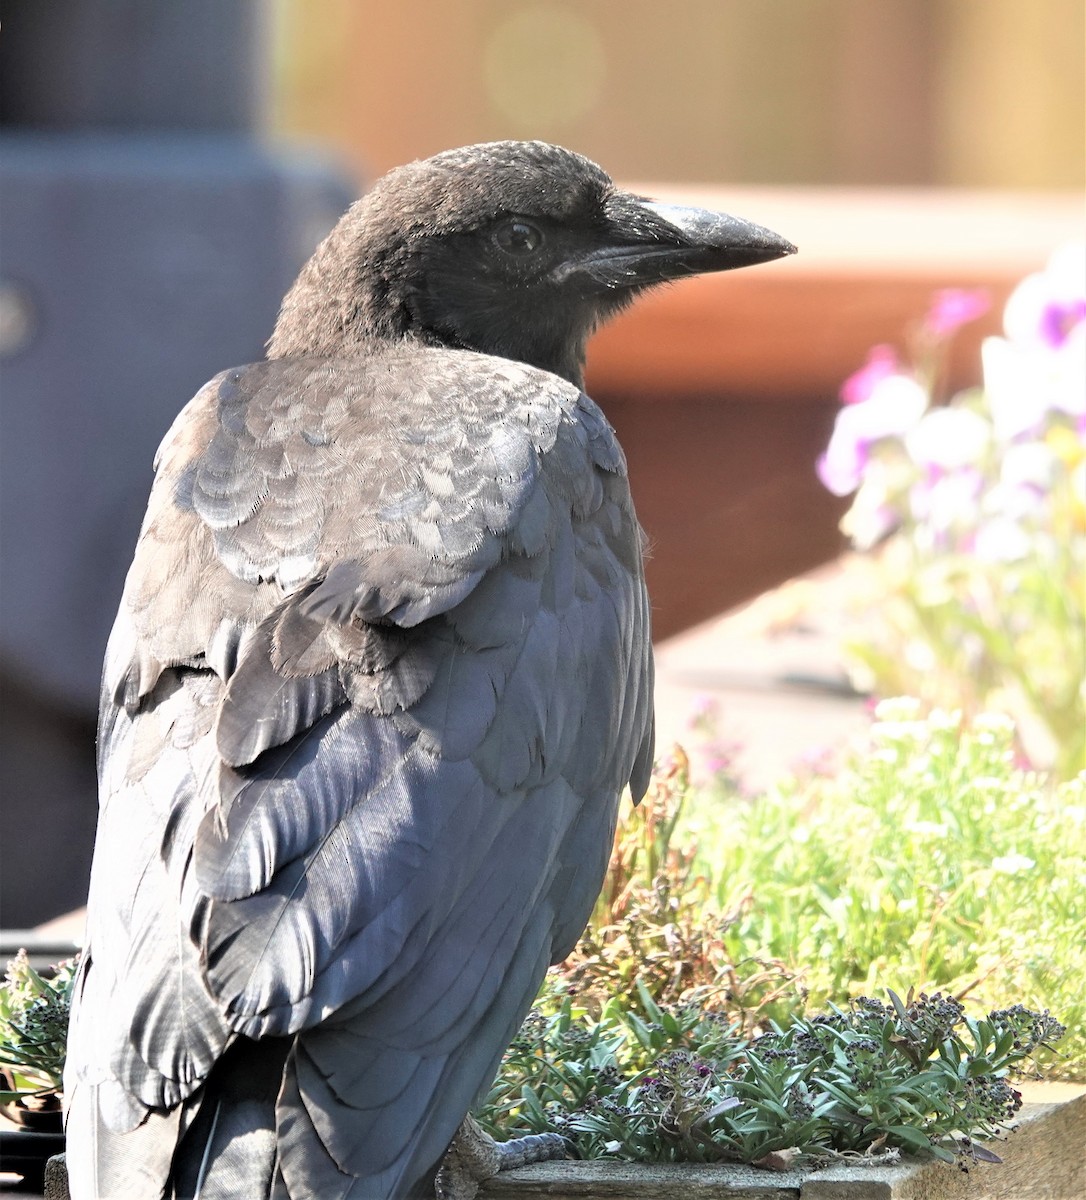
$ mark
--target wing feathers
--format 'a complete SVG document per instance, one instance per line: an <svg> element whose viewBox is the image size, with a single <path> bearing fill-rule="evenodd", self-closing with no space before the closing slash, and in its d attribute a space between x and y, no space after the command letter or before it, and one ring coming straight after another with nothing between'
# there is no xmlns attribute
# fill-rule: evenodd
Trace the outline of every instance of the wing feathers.
<svg viewBox="0 0 1086 1200"><path fill-rule="evenodd" d="M512 362L391 347L381 371L361 362L278 360L222 375L197 396L161 447L157 481L107 658L102 724L102 861L137 863L139 881L126 898L100 868L92 893L92 960L80 1007L101 1045L74 1049L70 1066L78 1155L105 1158L84 1143L86 1128L144 1128L156 1179L168 1148L180 1138L172 1187L223 1196L243 1174L280 1196L416 1196L531 1002L546 966L582 928L598 888L621 785L642 788L651 756L651 670L639 544L619 449L598 409L566 384ZM250 1037L282 1047L273 1144L267 1096L253 1108L232 1071ZM147 1112L172 1111L169 1128Z"/></svg>

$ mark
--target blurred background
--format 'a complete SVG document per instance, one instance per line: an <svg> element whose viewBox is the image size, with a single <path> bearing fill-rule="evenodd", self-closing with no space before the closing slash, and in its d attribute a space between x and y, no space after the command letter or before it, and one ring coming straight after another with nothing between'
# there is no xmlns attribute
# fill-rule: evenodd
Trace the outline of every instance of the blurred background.
<svg viewBox="0 0 1086 1200"><path fill-rule="evenodd" d="M683 0L664 6L651 0L409 0L393 5L376 0L277 0L275 11L276 80L270 117L276 133L332 143L361 170L378 172L452 145L499 138L537 137L570 145L603 163L616 178L765 184L910 185L999 188L1079 188L1083 180L1083 5L1071 0L819 0Z"/></svg>
<svg viewBox="0 0 1086 1200"><path fill-rule="evenodd" d="M600 336L590 352L590 389L613 421L628 453L639 512L655 548L650 568L658 635L675 634L837 554L842 503L819 486L812 466L832 427L839 384L874 343L897 340L935 287L986 286L996 303L963 339L950 370L967 383L980 337L998 329L1001 297L1080 226L1084 157L1083 7L1079 0L640 0L159 0L11 0L0 31L0 656L3 926L29 927L83 903L96 813L93 748L98 669L149 487L153 451L178 409L217 370L261 356L282 292L321 236L365 183L394 165L457 144L507 137L544 137L585 153L640 190L730 209L791 237L802 253L794 260L661 292Z"/></svg>

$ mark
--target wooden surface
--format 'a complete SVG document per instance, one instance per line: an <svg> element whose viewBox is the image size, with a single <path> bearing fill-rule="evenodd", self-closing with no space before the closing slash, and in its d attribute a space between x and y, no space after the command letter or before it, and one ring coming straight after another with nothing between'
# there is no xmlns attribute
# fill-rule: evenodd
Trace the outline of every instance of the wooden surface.
<svg viewBox="0 0 1086 1200"><path fill-rule="evenodd" d="M630 398L597 391L595 395L615 427L626 454L637 513L650 541L647 569L655 641L700 623L838 555L843 545L837 526L846 504L823 489L815 474L815 460L829 435L837 405L831 398L786 399L770 404L757 399L709 395Z"/></svg>

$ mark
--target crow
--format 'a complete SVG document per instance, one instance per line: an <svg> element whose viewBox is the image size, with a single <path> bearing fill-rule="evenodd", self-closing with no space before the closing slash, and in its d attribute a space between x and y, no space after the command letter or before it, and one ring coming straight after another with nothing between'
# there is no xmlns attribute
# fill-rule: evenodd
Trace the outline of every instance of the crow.
<svg viewBox="0 0 1086 1200"><path fill-rule="evenodd" d="M454 1138L533 1001L546 970L575 947L602 883L623 788L641 798L653 758L652 657L641 543L621 449L602 412L581 390L586 341L596 326L651 284L770 260L795 249L774 233L730 216L655 203L622 191L587 158L542 142L498 142L457 149L393 170L345 214L287 293L264 360L219 374L183 409L158 449L154 487L105 657L98 746L101 808L90 890L86 946L75 988L65 1083L69 1175L72 1197L326 1200L472 1194L452 1168L474 1154L472 1128Z"/></svg>

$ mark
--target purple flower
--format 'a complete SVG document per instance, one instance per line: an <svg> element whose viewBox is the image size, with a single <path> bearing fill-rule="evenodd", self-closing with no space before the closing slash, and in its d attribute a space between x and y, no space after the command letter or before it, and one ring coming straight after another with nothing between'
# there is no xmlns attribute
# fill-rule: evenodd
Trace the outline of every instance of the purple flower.
<svg viewBox="0 0 1086 1200"><path fill-rule="evenodd" d="M903 434L915 425L928 406L928 395L916 380L904 374L892 373L882 377L863 399L847 404L838 412L829 445L817 463L817 472L822 483L835 495L844 496L859 487L873 445L883 438Z"/></svg>
<svg viewBox="0 0 1086 1200"><path fill-rule="evenodd" d="M1064 246L1053 253L1043 271L1027 276L1015 289L1008 301L1004 313L1004 326L1008 337L1012 342L1054 349L1062 347L1071 334L1086 318L1086 244L1073 243Z"/></svg>
<svg viewBox="0 0 1086 1200"><path fill-rule="evenodd" d="M1058 347L1064 343L1072 330L1086 318L1086 299L1074 298L1064 303L1054 302L1046 306L1041 316L1040 329L1042 338L1051 346Z"/></svg>
<svg viewBox="0 0 1086 1200"><path fill-rule="evenodd" d="M844 404L849 405L860 403L868 399L882 381L891 376L901 373L901 366L894 348L888 345L877 345L869 351L867 360L864 365L845 380L840 391L840 397Z"/></svg>
<svg viewBox="0 0 1086 1200"><path fill-rule="evenodd" d="M925 331L937 338L947 338L963 325L977 319L990 308L989 294L984 289L944 289L935 293L924 323Z"/></svg>

